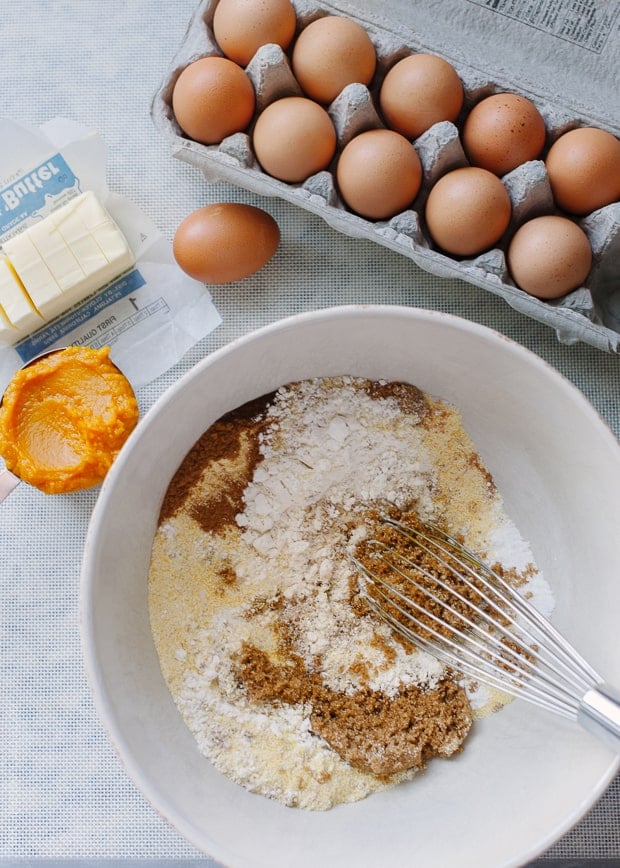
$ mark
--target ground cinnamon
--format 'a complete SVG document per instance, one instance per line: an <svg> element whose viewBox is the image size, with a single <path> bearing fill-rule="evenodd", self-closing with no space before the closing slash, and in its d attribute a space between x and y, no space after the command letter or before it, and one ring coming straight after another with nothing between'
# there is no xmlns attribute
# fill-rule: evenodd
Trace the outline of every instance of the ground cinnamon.
<svg viewBox="0 0 620 868"><path fill-rule="evenodd" d="M233 523L235 516L243 507L242 494L260 459L258 432L266 425L264 412L272 397L271 393L244 404L220 418L202 435L186 456L173 478L162 503L159 519L160 524L186 507L188 500L192 501L188 511L205 532L218 533L225 525ZM226 484L218 487L211 486L209 491L196 498L196 489L206 467L213 469L219 465L227 465L235 471L226 473ZM241 471L236 462L244 445L247 451Z"/></svg>

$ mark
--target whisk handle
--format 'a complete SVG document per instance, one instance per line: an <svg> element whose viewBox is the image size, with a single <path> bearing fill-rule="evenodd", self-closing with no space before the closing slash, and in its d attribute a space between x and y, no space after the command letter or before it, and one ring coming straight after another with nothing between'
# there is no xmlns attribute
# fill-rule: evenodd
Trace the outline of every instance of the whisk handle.
<svg viewBox="0 0 620 868"><path fill-rule="evenodd" d="M582 726L600 739L617 752L620 753L620 691L605 683L600 683L586 692L580 703L577 719Z"/></svg>

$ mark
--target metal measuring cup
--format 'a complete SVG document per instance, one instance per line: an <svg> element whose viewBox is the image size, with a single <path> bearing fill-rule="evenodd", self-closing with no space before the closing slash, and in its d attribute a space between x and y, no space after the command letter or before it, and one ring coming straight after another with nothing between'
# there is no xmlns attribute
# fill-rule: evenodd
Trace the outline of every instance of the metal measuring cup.
<svg viewBox="0 0 620 868"><path fill-rule="evenodd" d="M2 503L22 481L20 477L5 467L0 473L0 503ZM25 363L18 370L18 372L25 369L44 358L55 353L62 352L67 348L63 347L41 352ZM0 405L1 407L7 389L0 398ZM118 366L111 362L118 371L122 374Z"/></svg>

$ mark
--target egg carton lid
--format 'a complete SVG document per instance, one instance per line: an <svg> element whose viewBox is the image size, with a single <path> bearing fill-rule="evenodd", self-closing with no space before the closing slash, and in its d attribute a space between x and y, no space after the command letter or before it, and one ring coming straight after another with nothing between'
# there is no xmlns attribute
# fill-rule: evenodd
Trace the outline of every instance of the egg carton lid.
<svg viewBox="0 0 620 868"><path fill-rule="evenodd" d="M396 22L435 52L439 50L458 62L476 68L499 84L514 88L517 81L520 93L545 98L566 108L568 113L620 135L620 0L459 0L382 0L380 17L376 11L378 4L369 0L356 0L355 5L337 1L343 12L393 29Z"/></svg>
<svg viewBox="0 0 620 868"><path fill-rule="evenodd" d="M470 93L483 93L489 86L530 95L542 110L553 136L577 124L598 125L620 135L617 125L619 94L611 73L618 65L620 46L613 38L620 24L620 0L589 0L589 10L598 2L608 25L604 29L593 11L591 24L577 27L577 16L584 18L584 2L573 12L573 36L568 40L568 22L575 0L416 0L384 0L380 15L374 0L357 0L355 7L341 0L336 4L319 0L293 0L299 18L307 21L319 14L343 14L362 24L381 42L387 56L396 45L442 55L466 76ZM580 288L551 303L531 296L506 281L505 253L497 248L468 261L456 261L430 248L421 234L417 213L409 210L387 222L372 223L341 207L329 171L311 177L302 185L288 185L258 170L246 133L233 134L219 146L204 146L181 135L169 105L172 89L180 70L197 57L219 52L207 25L219 0L200 0L181 44L152 103L152 121L170 142L172 155L199 168L207 181L224 180L262 195L277 196L314 213L343 234L368 239L406 255L425 270L443 277L458 277L502 297L514 309L554 329L559 341L569 344L581 341L608 352L620 354L620 286L616 264L620 255L620 202L587 216L582 224L593 246L595 286ZM537 165L535 161L517 170L511 195L513 201L534 195ZM263 61L270 67L269 51L277 46L265 46L249 65L248 72L263 52L255 72L261 74ZM272 78L269 87L290 87L286 61L281 66L286 82ZM422 140L444 124L439 124L415 142L419 155ZM545 9L544 20L535 25L530 22ZM363 99L353 114L364 115ZM574 78L579 85L572 91L567 78ZM589 34L599 34L593 43Z"/></svg>

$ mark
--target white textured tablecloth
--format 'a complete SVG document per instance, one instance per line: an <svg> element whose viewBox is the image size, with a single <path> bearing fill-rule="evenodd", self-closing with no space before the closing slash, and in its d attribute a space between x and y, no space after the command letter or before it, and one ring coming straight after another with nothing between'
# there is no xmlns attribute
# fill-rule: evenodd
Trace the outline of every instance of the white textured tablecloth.
<svg viewBox="0 0 620 868"><path fill-rule="evenodd" d="M583 345L561 346L551 330L512 311L500 299L464 283L431 277L403 258L377 246L340 236L316 218L278 200L265 200L222 184L208 189L196 171L170 158L149 117L150 101L185 30L194 5L193 0L20 0L0 0L2 76L0 115L37 124L56 116L69 117L98 130L109 146L109 187L138 203L169 238L188 211L210 201L229 200L257 203L272 213L282 228L281 248L267 268L242 284L214 289L213 294L224 324L197 346L175 367L138 394L144 411L164 389L205 354L253 328L289 314L340 303L363 302L407 304L451 312L495 328L544 357L580 388L620 437L620 359ZM0 509L0 862L22 859L193 860L202 857L152 810L127 777L98 722L82 668L77 614L79 569L84 535L97 491L49 498L21 484ZM616 780L593 810L543 857L580 863L602 857L620 865L620 778Z"/></svg>

